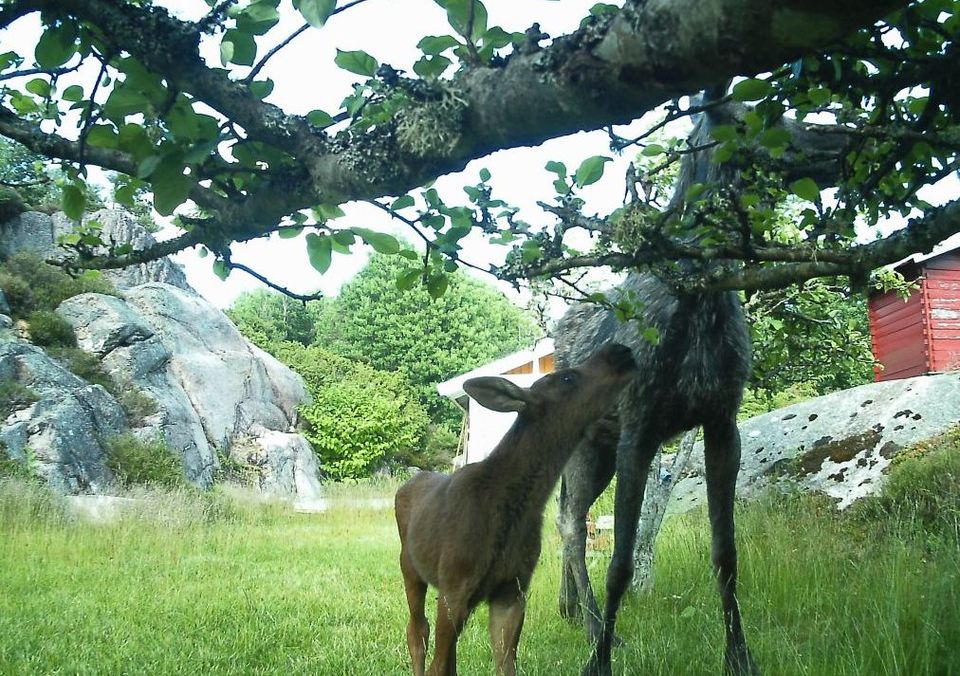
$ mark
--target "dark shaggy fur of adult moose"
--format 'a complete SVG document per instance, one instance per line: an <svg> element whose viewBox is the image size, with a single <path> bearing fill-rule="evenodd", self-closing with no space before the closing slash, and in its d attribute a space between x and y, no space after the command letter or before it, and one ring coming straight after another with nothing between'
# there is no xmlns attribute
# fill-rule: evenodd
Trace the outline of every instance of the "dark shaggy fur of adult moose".
<svg viewBox="0 0 960 676"><path fill-rule="evenodd" d="M423 675L429 630L423 608L428 583L438 589L435 650L429 673L434 676L456 675L456 641L472 609L482 601L488 601L490 637L498 673L512 676L515 672L516 651L525 613L525 595L539 555L544 508L564 466L587 427L605 413L637 371L630 350L622 345L606 345L575 368L563 369L538 380L529 390L500 377L475 378L467 381L463 389L485 407L500 411L517 411L517 420L488 458L449 474L420 472L397 491L395 509L401 544L400 564L410 612L406 637L415 675Z"/></svg>
<svg viewBox="0 0 960 676"><path fill-rule="evenodd" d="M650 273L633 272L617 293L632 293L642 303L641 320L619 323L612 313L595 305L574 307L560 322L555 333L557 366L577 362L603 342L614 340L631 346L641 374L623 393L615 412L589 431L563 471L558 522L563 542L563 575L560 596L561 613L570 618L582 617L595 646L584 675L609 675L616 614L632 577L636 529L650 463L661 444L687 429L703 426L708 505L712 537L712 560L719 586L726 636L726 669L739 675L758 672L745 642L736 595L737 556L734 539L734 495L740 457L740 441L735 419L749 370L751 348L749 335L736 292L684 293ZM592 591L585 562L586 512L617 472L615 507L615 544L606 579L606 603L602 616ZM682 196L690 183L722 180L707 153L688 156L675 194ZM694 146L709 138L710 116L702 116L694 133ZM644 325L657 328L660 341L654 345L639 334Z"/></svg>

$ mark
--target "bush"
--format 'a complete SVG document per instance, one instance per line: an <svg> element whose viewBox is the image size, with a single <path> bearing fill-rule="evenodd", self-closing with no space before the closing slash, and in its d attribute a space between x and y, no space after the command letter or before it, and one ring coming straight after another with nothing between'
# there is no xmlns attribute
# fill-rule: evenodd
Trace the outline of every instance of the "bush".
<svg viewBox="0 0 960 676"><path fill-rule="evenodd" d="M19 461L13 458L9 457L6 445L0 441L0 480L7 479L13 479L30 481L36 479L36 474L32 465L35 461L32 451L28 448L25 461Z"/></svg>
<svg viewBox="0 0 960 676"><path fill-rule="evenodd" d="M30 388L12 379L0 380L0 419L5 419L16 411L26 407L35 402L39 399L38 395Z"/></svg>
<svg viewBox="0 0 960 676"><path fill-rule="evenodd" d="M152 485L173 488L185 486L186 480L181 461L171 449L160 439L147 440L139 438L130 432L110 438L106 443L106 464L115 476L118 483L124 487L140 485Z"/></svg>
<svg viewBox="0 0 960 676"><path fill-rule="evenodd" d="M287 343L278 352L279 358L303 376L314 401L299 408L306 425L305 434L317 454L323 471L337 479L366 477L376 468L386 464L395 465L416 456L423 451L428 418L413 389L401 373L379 371L369 366L328 352L318 347Z"/></svg>
<svg viewBox="0 0 960 676"><path fill-rule="evenodd" d="M76 347L76 335L71 324L53 311L47 310L38 310L31 313L27 319L30 342L42 347Z"/></svg>
<svg viewBox="0 0 960 676"><path fill-rule="evenodd" d="M40 256L33 252L23 251L15 254L0 264L0 285L8 299L14 317L23 318L35 311L40 310L52 311L65 299L87 292L118 295L113 286L99 271L91 271L72 277L58 267L45 263Z"/></svg>

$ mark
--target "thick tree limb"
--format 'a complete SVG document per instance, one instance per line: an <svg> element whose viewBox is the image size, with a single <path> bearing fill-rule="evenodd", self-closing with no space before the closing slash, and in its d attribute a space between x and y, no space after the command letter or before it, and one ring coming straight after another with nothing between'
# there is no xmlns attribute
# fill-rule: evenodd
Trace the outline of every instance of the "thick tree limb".
<svg viewBox="0 0 960 676"><path fill-rule="evenodd" d="M120 0L19 0L0 7L0 27L31 11L43 10L55 16L73 16L95 25L113 47L132 54L177 90L187 92L244 128L248 138L269 143L293 155L305 170L292 177L281 195L256 194L214 210L217 240L241 238L255 231L269 232L292 211L322 202L335 203L401 194L440 174L462 169L470 160L500 149L536 144L553 137L630 121L666 101L735 75L760 73L832 44L850 32L908 3L904 0L781 0L655 0L627 6L611 18L558 40L538 53L513 55L505 66L469 68L441 91L456 113L439 118L406 109L390 124L363 131L347 130L333 139L311 127L303 118L284 114L279 108L256 98L243 83L234 82L221 70L207 67L199 57L199 27L173 18L161 8L137 6ZM449 140L435 147L418 140L442 137ZM437 105L427 101L423 109Z"/></svg>

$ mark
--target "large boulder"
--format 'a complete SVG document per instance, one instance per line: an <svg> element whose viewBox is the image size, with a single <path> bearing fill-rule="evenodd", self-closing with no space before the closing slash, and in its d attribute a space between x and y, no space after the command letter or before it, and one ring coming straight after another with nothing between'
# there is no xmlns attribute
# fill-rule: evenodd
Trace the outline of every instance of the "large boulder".
<svg viewBox="0 0 960 676"><path fill-rule="evenodd" d="M0 425L0 438L9 456L26 464L53 487L65 493L99 492L110 485L112 477L104 462L103 440L121 432L126 428L125 414L117 401L99 385L91 385L68 371L39 348L25 343L0 342L0 379L8 388L13 381L30 391L36 401L26 401L14 408Z"/></svg>
<svg viewBox="0 0 960 676"><path fill-rule="evenodd" d="M61 213L50 215L39 212L25 212L0 224L0 255L7 256L23 250L33 251L45 258L58 257L65 252L58 245L59 237L73 233L76 223ZM157 243L152 235L128 213L119 209L105 209L84 216L84 222L88 224L94 221L101 226L101 237L105 242L129 243L136 249L142 249ZM190 288L182 268L167 257L157 261L105 272L105 276L119 289L127 289L146 282L158 281L185 289Z"/></svg>
<svg viewBox="0 0 960 676"><path fill-rule="evenodd" d="M304 383L295 373L245 339L225 315L194 292L161 283L148 283L126 291L124 299L98 294L83 294L63 302L57 311L74 326L80 347L98 355L113 378L137 387L157 404L157 413L140 422L139 434L162 434L169 446L181 454L188 479L202 487L211 484L221 463L218 454L229 455L238 442L249 449L250 462L261 468L261 488L274 493L290 493L309 498L319 493L316 462L307 441L295 431L298 406L308 399Z"/></svg>
<svg viewBox="0 0 960 676"><path fill-rule="evenodd" d="M740 424L742 447L737 493L740 498L755 497L772 485L785 484L823 493L835 498L839 508L844 508L859 498L877 492L892 461L903 449L944 432L960 420L960 372L868 384L823 396L752 418ZM702 504L705 500L702 444L698 443L691 461L691 468L676 484L668 510L672 512L682 511Z"/></svg>

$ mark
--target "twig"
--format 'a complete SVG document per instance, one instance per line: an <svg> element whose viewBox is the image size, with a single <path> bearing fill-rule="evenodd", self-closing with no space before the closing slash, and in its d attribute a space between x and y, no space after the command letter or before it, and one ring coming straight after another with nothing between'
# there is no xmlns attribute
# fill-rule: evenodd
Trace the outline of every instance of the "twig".
<svg viewBox="0 0 960 676"><path fill-rule="evenodd" d="M312 26L308 23L305 23L285 39L269 50L251 70L249 74L243 79L243 84L250 84L264 67L269 59ZM335 9L330 15L331 17L366 1L367 0L353 0Z"/></svg>
<svg viewBox="0 0 960 676"><path fill-rule="evenodd" d="M267 286L291 298L305 303L311 301L320 300L324 298L324 294L319 292L312 294L299 294L290 290L271 281L266 277L243 264L237 263L227 260L223 260L225 266L229 269L234 269L239 270L253 277Z"/></svg>

